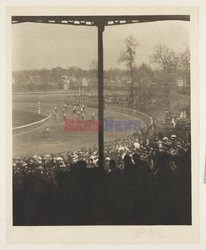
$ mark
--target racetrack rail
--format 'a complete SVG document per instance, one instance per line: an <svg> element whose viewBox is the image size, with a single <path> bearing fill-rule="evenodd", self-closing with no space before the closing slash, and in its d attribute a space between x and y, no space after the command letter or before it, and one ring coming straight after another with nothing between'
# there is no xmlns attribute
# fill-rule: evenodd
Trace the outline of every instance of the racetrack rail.
<svg viewBox="0 0 206 250"><path fill-rule="evenodd" d="M28 129L29 129L39 126L43 124L48 120L51 118L51 114L50 112L49 116L45 117L45 118L40 120L36 122L30 123L22 126L14 127L12 130L13 133L23 132L27 130Z"/></svg>

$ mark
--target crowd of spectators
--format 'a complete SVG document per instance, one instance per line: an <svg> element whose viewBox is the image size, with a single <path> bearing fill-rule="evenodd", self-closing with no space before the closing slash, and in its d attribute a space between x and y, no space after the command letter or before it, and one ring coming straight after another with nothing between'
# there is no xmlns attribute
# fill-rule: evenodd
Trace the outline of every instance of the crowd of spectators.
<svg viewBox="0 0 206 250"><path fill-rule="evenodd" d="M105 143L105 163L103 169L98 163L98 146L84 147L78 151L55 154L38 155L22 158L13 158L13 225L93 225L97 224L120 225L157 225L191 224L191 153L190 136L178 136L174 134L167 135L145 128L138 132L132 133L125 137Z"/></svg>

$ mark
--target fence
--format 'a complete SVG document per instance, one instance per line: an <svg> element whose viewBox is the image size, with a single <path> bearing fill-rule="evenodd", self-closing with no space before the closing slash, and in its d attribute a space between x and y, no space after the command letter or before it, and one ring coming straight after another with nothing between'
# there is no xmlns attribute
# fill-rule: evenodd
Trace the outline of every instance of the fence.
<svg viewBox="0 0 206 250"><path fill-rule="evenodd" d="M21 126L16 127L12 129L13 133L15 133L15 134L20 132L24 132L28 130L29 129L39 126L43 124L48 120L49 120L51 116L51 112L49 115L50 116L48 116L45 118L36 122L28 124Z"/></svg>

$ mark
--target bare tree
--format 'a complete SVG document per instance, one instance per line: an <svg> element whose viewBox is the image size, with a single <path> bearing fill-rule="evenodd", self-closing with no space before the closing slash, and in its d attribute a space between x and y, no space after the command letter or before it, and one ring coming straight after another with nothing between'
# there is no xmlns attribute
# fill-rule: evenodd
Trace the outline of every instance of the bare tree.
<svg viewBox="0 0 206 250"><path fill-rule="evenodd" d="M165 45L161 44L158 44L158 45L154 47L154 53L151 57L151 62L159 65L165 72L170 73L177 69L178 65L178 57L174 51L173 51Z"/></svg>
<svg viewBox="0 0 206 250"><path fill-rule="evenodd" d="M121 63L125 63L126 66L129 73L131 85L130 92L130 101L131 105L133 105L134 99L134 73L135 63L136 51L136 47L139 45L133 36L132 37L131 35L127 37L125 41L125 49L120 52L120 56L119 61Z"/></svg>
<svg viewBox="0 0 206 250"><path fill-rule="evenodd" d="M158 44L158 45L154 47L154 54L150 56L151 60L151 63L154 63L160 66L164 73L165 83L164 93L166 100L167 104L167 108L169 109L170 112L170 98L171 78L171 73L172 73L177 70L178 66L178 62L179 58L177 54L165 45L161 44Z"/></svg>

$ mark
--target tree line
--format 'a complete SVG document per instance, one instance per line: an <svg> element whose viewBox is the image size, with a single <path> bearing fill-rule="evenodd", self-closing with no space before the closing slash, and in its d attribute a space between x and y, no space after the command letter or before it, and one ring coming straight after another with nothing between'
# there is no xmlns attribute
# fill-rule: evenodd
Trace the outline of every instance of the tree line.
<svg viewBox="0 0 206 250"><path fill-rule="evenodd" d="M123 89L127 91L127 97L131 106L135 104L135 100L138 99L139 104L143 104L148 99L154 97L158 100L160 94L165 99L166 106L169 106L169 101L171 97L173 90L177 89L178 81L181 86L189 89L190 81L190 52L189 48L186 48L182 51L178 53L163 44L158 44L154 47L153 52L149 59L149 63L143 63L138 66L138 53L137 53L139 45L133 36L128 36L125 40L125 44L124 48L120 53L118 63L124 65L124 68L111 68L104 71L104 83L105 89ZM13 91L44 91L64 89L65 83L70 90L81 88L86 88L97 89L97 63L94 59L91 63L88 70L82 69L78 67L72 67L66 68L58 67L50 69L26 70L13 72Z"/></svg>

